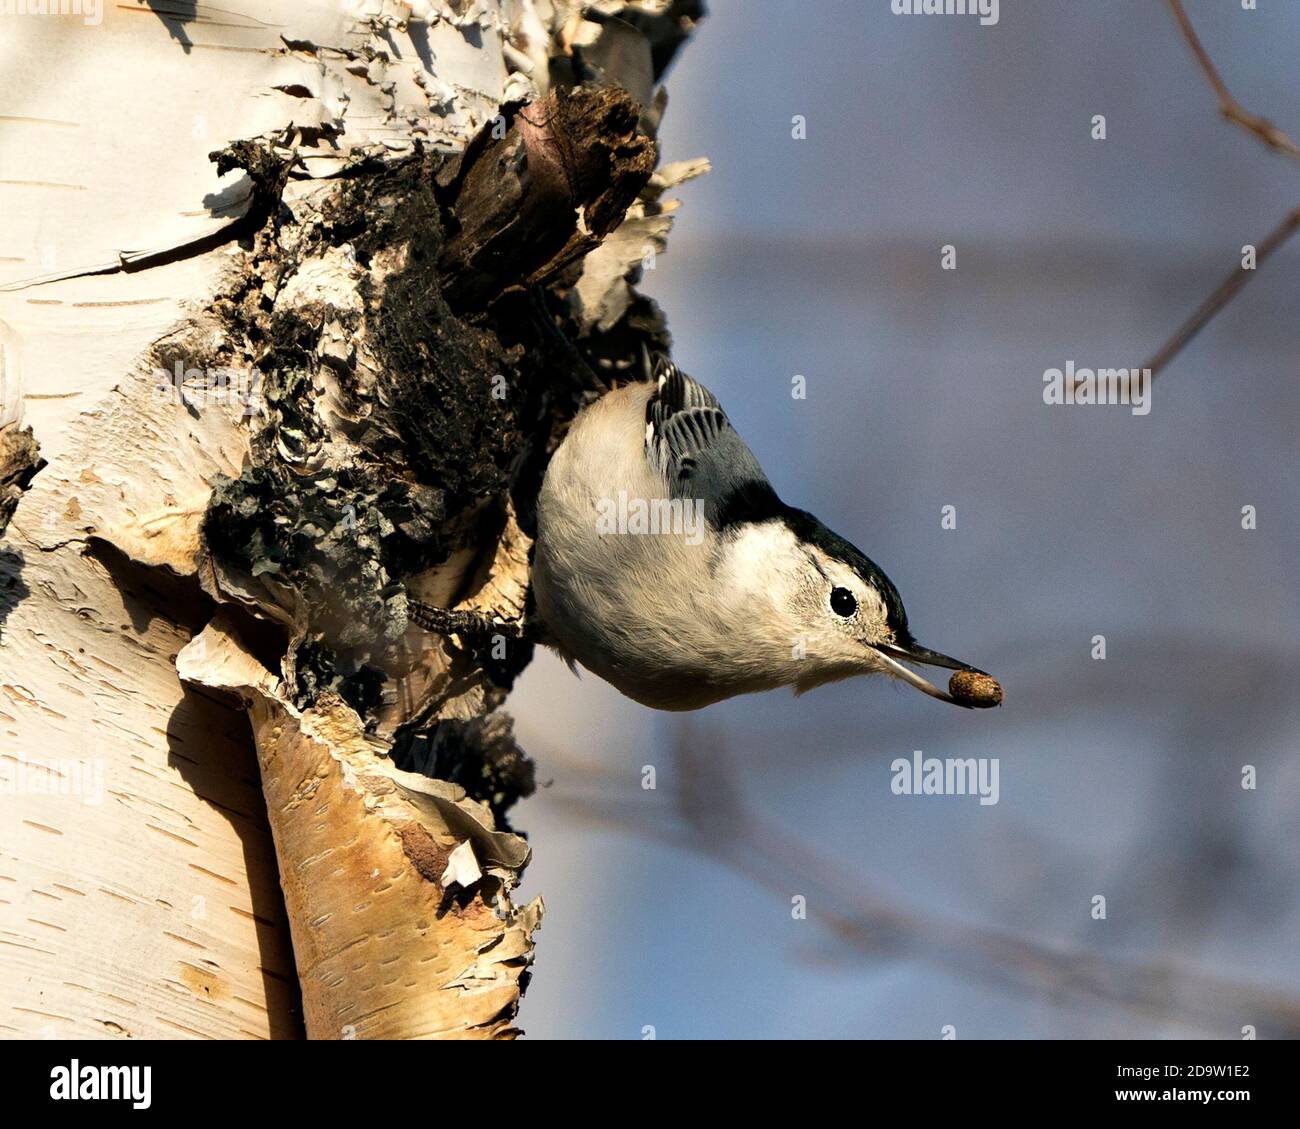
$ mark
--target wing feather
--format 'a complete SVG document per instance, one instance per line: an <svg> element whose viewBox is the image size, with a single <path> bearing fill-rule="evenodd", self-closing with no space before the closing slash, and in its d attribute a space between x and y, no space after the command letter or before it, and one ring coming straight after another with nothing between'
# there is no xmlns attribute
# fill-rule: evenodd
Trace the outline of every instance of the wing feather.
<svg viewBox="0 0 1300 1129"><path fill-rule="evenodd" d="M776 515L782 506L754 455L732 426L717 399L705 388L660 354L654 359L653 372L656 388L647 403L646 451L649 462L664 478L670 497L701 500L706 519L719 530L735 522L759 520Z"/></svg>

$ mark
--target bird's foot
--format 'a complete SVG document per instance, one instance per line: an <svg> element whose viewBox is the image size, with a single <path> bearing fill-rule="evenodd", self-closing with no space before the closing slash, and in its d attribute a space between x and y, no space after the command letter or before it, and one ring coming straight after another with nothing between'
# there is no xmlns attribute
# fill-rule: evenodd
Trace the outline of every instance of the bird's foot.
<svg viewBox="0 0 1300 1129"><path fill-rule="evenodd" d="M463 637L480 639L498 636L511 639L529 640L534 636L528 624L518 620L506 620L475 610L452 610L441 608L408 598L409 619L415 624L427 632L443 635L459 635Z"/></svg>

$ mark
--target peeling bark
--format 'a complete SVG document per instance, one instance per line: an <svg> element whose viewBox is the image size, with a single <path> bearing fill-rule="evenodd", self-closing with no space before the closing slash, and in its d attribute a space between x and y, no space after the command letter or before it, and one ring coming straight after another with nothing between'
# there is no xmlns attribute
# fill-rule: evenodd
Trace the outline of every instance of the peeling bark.
<svg viewBox="0 0 1300 1129"><path fill-rule="evenodd" d="M506 123L488 128L438 177L443 197L456 225L438 261L447 299L454 308L484 307L507 287L550 283L566 267L597 247L620 222L654 170L657 155L653 142L638 130L639 107L621 88L554 92L544 100L519 108L499 141L492 138Z"/></svg>
<svg viewBox="0 0 1300 1129"><path fill-rule="evenodd" d="M668 344L660 312L633 290L645 240L661 249L679 169L653 174L663 69L701 11L683 0L476 0L472 3L267 3L255 10L110 9L91 47L58 21L24 21L16 79L0 97L0 143L29 153L23 175L0 185L0 527L13 514L0 557L0 764L17 795L0 802L0 934L5 940L0 1029L17 1034L248 1037L510 1037L542 907L509 902L530 852L508 825L509 807L534 781L501 706L532 644L430 635L411 622L411 600L517 623L526 617L532 503L549 453L595 385L636 370L643 347ZM78 81L109 86L105 68L149 68L168 100L116 83L117 98L69 96L66 120L22 102L46 59L75 64Z"/></svg>
<svg viewBox="0 0 1300 1129"><path fill-rule="evenodd" d="M21 428L10 426L0 428L0 535L4 532L21 496L42 464L39 455L39 449L30 428Z"/></svg>
<svg viewBox="0 0 1300 1129"><path fill-rule="evenodd" d="M301 985L307 1034L311 1038L424 1037L511 1037L520 988L542 912L541 898L517 910L507 898L529 858L528 845L517 836L497 831L490 811L455 784L396 769L370 746L356 712L330 691L320 694L312 707L299 712L279 691L278 679L247 652L229 621L218 618L181 653L177 663L185 681L240 694L250 711ZM450 866L458 848L468 857L459 871Z"/></svg>

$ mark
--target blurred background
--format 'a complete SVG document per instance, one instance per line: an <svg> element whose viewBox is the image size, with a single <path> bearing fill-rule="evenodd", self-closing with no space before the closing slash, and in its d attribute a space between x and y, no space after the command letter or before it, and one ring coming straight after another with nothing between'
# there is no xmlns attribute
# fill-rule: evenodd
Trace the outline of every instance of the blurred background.
<svg viewBox="0 0 1300 1129"><path fill-rule="evenodd" d="M710 14L670 75L663 159L708 155L715 171L686 187L669 249L642 285L667 311L677 361L717 394L786 500L815 512L879 563L900 588L918 639L996 674L1007 691L1002 710L963 712L891 683L857 680L805 694L752 695L682 717L648 711L542 653L509 702L545 787L514 813L536 848L523 894L544 893L548 910L520 1023L531 1037L943 1037L1166 1037L1300 1034L1300 704L1297 700L1297 315L1300 239L1283 249L1156 381L1151 412L1042 403L1045 368L1139 365L1300 198L1300 168L1225 121L1165 5L1154 0L1003 0L996 27L963 16L892 16L888 0L711 0ZM1300 132L1295 63L1300 4L1188 0L1187 11L1231 90L1248 109ZM890 761L919 749L927 756L999 758L1001 801L892 795ZM942 245L956 246L957 270L940 269ZM1106 115L1107 140L1091 139L1092 115ZM791 139L793 115L806 116L807 139ZM807 399L791 398L793 375L806 377ZM941 528L941 507L956 507L956 529ZM1256 507L1258 528L1242 530L1244 505ZM1242 789L1244 765L1256 767L1257 788Z"/></svg>

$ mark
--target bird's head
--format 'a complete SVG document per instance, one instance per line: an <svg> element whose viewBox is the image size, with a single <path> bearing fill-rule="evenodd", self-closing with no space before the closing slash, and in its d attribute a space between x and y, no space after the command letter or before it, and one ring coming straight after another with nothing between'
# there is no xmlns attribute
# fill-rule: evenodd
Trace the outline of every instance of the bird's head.
<svg viewBox="0 0 1300 1129"><path fill-rule="evenodd" d="M885 673L932 696L959 706L972 705L937 687L904 664L914 663L982 674L969 665L919 645L911 635L905 608L893 583L868 557L809 513L784 506L779 516L751 528L746 535L750 596L776 630L765 633L774 658L778 648L789 647L791 661L788 667L796 692L855 675Z"/></svg>

